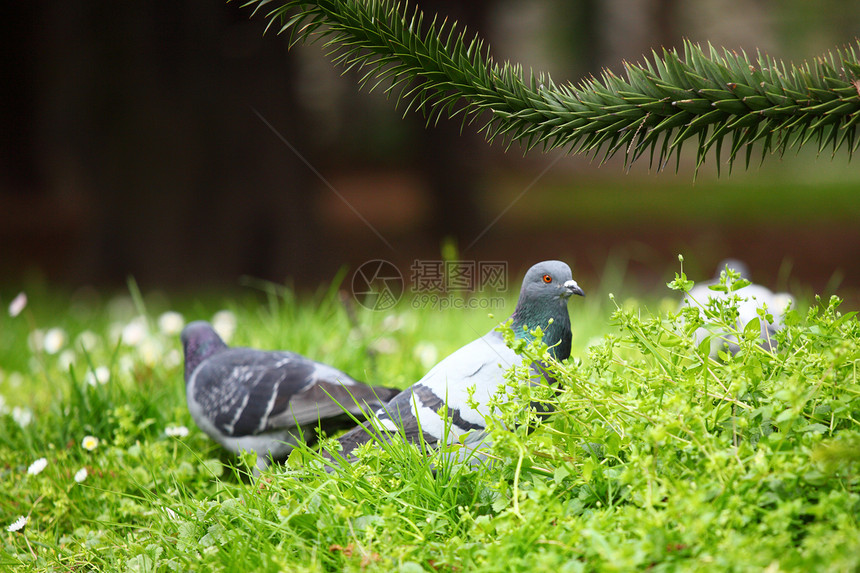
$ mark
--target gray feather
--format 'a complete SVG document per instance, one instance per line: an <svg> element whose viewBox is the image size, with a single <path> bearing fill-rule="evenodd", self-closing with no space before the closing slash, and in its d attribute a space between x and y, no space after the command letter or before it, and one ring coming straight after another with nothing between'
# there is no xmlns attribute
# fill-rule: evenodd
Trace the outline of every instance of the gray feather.
<svg viewBox="0 0 860 573"><path fill-rule="evenodd" d="M399 432L406 440L416 443L422 440L429 446L436 446L442 441L464 443L468 452L485 442L485 418L489 413L489 401L504 382L504 372L521 363L523 359L506 345L500 333L493 330L459 349L434 366L424 377L376 412L375 417L379 426L390 432ZM544 341L551 346L555 359L564 360L569 356L571 345L571 329L567 303L572 294L584 296L583 291L572 278L570 268L561 261L545 261L534 266L526 273L517 306L512 316L514 331L518 337L530 337L529 330L540 327L544 330ZM374 439L385 439L367 423L350 430L338 440L342 449L340 455L348 457L355 448ZM541 383L544 372L543 367L535 367L531 384ZM472 398L477 404L475 408L469 404L469 389L474 389ZM447 419L443 418L439 412L446 405Z"/></svg>
<svg viewBox="0 0 860 573"><path fill-rule="evenodd" d="M314 361L292 352L227 347L207 322L191 322L181 334L186 361L185 380L188 407L197 425L212 438L230 451L237 453L242 449L255 451L258 456L258 467L265 466L267 456L281 458L287 455L299 438L298 428L305 427L302 433L305 440L316 437L311 427L319 426L328 433L354 424L347 412L363 418L363 411L373 411L399 393L396 389L367 385L330 366Z"/></svg>

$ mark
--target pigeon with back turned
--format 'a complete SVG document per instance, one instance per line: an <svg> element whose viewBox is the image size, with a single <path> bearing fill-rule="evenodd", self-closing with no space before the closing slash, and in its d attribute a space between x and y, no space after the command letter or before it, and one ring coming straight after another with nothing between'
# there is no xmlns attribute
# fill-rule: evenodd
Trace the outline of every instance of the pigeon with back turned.
<svg viewBox="0 0 860 573"><path fill-rule="evenodd" d="M730 292L710 288L720 284L721 275L731 269L738 273L741 279L751 281L749 269L745 263L736 259L724 259L718 266L713 279L696 284L685 296L681 306L695 306L703 309L708 305L709 299L723 300L735 295L739 297L738 306L737 328L742 332L747 324L758 316L758 309L765 305L773 318L773 322L762 319L760 332L761 346L769 351L777 348L774 336L782 327L785 313L789 305L794 306L795 300L789 293L775 293L763 286L752 283ZM694 335L697 346L711 336L710 355L715 357L725 344L732 355L740 350L735 336L721 331L713 325L708 324L697 329ZM732 278L727 277L726 285L731 288Z"/></svg>
<svg viewBox="0 0 860 573"><path fill-rule="evenodd" d="M187 404L195 423L209 436L231 452L252 451L257 455L257 472L267 467L269 458L280 459L285 458L300 439L298 427L305 441L315 440L315 428L318 424L327 434L355 425L347 412L359 416L380 406L401 390L363 384L335 368L287 351L269 351L227 346L207 321L196 321L187 325L181 334L185 358L185 375Z"/></svg>
<svg viewBox="0 0 860 573"><path fill-rule="evenodd" d="M444 440L450 444L461 441L469 453L485 440L485 417L489 411L488 402L504 381L505 371L522 362L522 358L506 345L500 332L493 330L485 335L463 346L437 364L421 379L374 413L379 425L394 436L401 431L406 440L416 443L422 442L432 447ZM574 294L584 296L584 292L572 278L569 266L561 261L545 261L532 266L525 275L516 308L511 317L513 330L517 338L531 338L530 331L539 326L543 331L543 341L550 347L550 353L556 360L564 360L569 356L571 348L571 325L567 307L568 300ZM340 455L348 459L355 448L374 439L378 433L369 421L349 431L338 439L341 448ZM536 363L531 383L537 384L545 373ZM478 405L474 408L469 405L469 388L474 388L473 399ZM446 406L447 419L438 410ZM377 438L385 439L384 432Z"/></svg>

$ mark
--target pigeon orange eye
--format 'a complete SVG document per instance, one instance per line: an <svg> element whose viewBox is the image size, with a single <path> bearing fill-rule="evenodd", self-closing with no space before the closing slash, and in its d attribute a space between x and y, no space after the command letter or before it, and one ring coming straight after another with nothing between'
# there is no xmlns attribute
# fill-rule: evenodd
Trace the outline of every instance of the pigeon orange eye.
<svg viewBox="0 0 860 573"><path fill-rule="evenodd" d="M547 283L547 284L552 282L552 278L550 275L546 274L542 276L542 278L545 283Z"/></svg>

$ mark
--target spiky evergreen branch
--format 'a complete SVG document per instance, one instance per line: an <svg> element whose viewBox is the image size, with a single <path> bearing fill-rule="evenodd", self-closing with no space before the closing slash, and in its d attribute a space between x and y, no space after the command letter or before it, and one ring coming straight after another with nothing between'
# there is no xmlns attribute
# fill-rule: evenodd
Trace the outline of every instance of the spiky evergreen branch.
<svg viewBox="0 0 860 573"><path fill-rule="evenodd" d="M796 67L758 53L756 60L708 45L707 56L700 46L685 41L682 56L670 49L641 64L624 63L626 79L605 69L599 78L584 79L578 87L571 84L556 86L547 74L532 75L526 80L520 65L495 64L478 35L469 40L465 31L444 21L425 22L423 13L387 0L322 0L315 2L296 0L256 0L256 11L267 10L269 26L289 35L290 45L322 38L334 62L348 70L361 70L360 83L371 90L383 85L386 93L397 93L397 104L405 103L405 113L415 109L425 112L429 122L462 114L464 122L489 114L482 130L490 142L498 137L523 143L528 149L541 143L545 148L567 147L569 151L602 154L603 160L622 150L628 163L646 154L661 167L674 155L678 160L684 141L696 138L698 166L713 148L719 160L724 142L729 139L729 163L733 163L743 148L748 167L754 143L761 145L762 156L817 141L819 151L830 145L834 154L845 144L850 156L860 143L857 132L860 121L860 67L854 45Z"/></svg>

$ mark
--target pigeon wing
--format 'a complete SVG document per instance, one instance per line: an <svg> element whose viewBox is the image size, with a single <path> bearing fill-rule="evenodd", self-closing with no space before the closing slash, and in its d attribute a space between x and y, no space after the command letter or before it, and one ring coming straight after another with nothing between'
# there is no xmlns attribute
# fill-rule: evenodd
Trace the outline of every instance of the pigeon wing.
<svg viewBox="0 0 860 573"><path fill-rule="evenodd" d="M402 432L407 440L417 443L421 438L430 446L436 445L448 429L448 441L458 440L463 434L470 433L469 442L481 441L485 427L484 417L488 412L487 403L504 380L504 371L523 360L516 353L505 345L500 333L492 331L486 335L462 347L438 363L419 381L376 412L376 417L382 426L390 432ZM339 439L344 457L356 447L372 439L370 425L366 424L355 428ZM477 410L469 405L470 388L474 388L473 398L478 404ZM448 422L438 413L443 405L447 405L447 416L452 421Z"/></svg>
<svg viewBox="0 0 860 573"><path fill-rule="evenodd" d="M292 394L287 408L270 418L269 427L292 427L296 425L315 424L319 422L328 432L343 426L350 427L354 425L347 412L361 418L377 409L397 394L399 390L383 387L366 385L358 382L339 371L337 376L331 376L331 368L314 368L301 390ZM323 366L313 362L314 366Z"/></svg>
<svg viewBox="0 0 860 573"><path fill-rule="evenodd" d="M421 439L429 445L435 445L439 437L426 432L421 431L419 418L414 415L413 400L417 384L396 395L391 401L376 412L376 424L368 422L357 426L342 436L338 440L342 447L341 456L348 456L357 447L374 439L385 440L388 434L401 433L407 441L418 444ZM378 426L383 427L384 431L377 431ZM443 402L439 399L437 409ZM433 397L434 403L438 401Z"/></svg>
<svg viewBox="0 0 860 573"><path fill-rule="evenodd" d="M219 432L232 437L245 436L315 422L319 420L344 415L344 409L360 414L356 401L371 409L376 408L397 391L386 388L375 388L359 383L344 373L291 352L269 352L244 348L236 348L219 353L203 363L195 372L192 388L194 400Z"/></svg>
<svg viewBox="0 0 860 573"><path fill-rule="evenodd" d="M270 417L275 416L287 408L293 395L301 390L312 368L307 365L307 360L293 353L285 352L268 352L243 348L235 348L220 353L203 362L194 373L188 388L193 391L193 398L205 415L218 431L228 436L246 436L262 432L267 428Z"/></svg>

